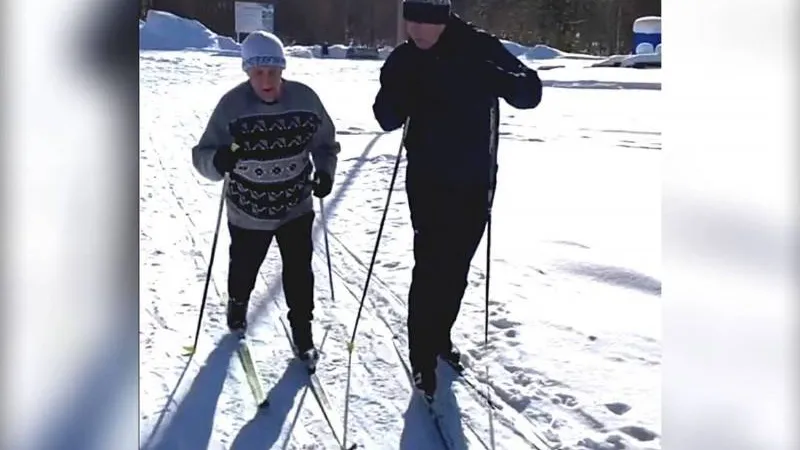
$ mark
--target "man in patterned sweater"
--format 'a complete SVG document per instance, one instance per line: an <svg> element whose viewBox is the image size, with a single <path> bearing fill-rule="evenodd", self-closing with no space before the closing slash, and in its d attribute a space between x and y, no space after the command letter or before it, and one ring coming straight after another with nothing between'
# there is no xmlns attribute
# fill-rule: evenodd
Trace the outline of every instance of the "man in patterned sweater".
<svg viewBox="0 0 800 450"><path fill-rule="evenodd" d="M213 112L198 144L192 149L193 165L206 178L218 182L228 173L229 181L226 197L228 224L231 240L229 254L227 326L233 331L244 333L247 326L246 316L251 293L273 237L277 240L282 260L283 289L289 310L288 317L297 349L302 358L316 357L311 330L314 305L314 276L312 270L312 224L315 217L311 193L322 199L331 192L340 145L335 138L335 127L317 94L306 84L281 78L286 61L282 42L273 33L252 32L242 44L243 69L249 78L223 95Z"/></svg>

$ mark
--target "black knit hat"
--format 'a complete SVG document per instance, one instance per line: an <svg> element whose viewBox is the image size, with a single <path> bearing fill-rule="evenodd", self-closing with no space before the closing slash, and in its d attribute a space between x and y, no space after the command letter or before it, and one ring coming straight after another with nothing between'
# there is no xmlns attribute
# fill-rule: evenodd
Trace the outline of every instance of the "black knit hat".
<svg viewBox="0 0 800 450"><path fill-rule="evenodd" d="M447 22L450 16L451 5L450 0L404 0L403 5L403 18L411 22L435 24L443 24Z"/></svg>

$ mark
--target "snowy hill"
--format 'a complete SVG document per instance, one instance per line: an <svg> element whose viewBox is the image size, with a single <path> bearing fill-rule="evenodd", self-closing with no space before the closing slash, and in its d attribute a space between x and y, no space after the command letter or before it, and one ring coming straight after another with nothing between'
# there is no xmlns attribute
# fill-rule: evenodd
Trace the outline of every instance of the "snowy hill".
<svg viewBox="0 0 800 450"><path fill-rule="evenodd" d="M484 240L472 265L469 286L453 337L463 353L473 387L441 367L442 405L447 412L447 435L454 449L485 449L490 440L489 415L484 397L487 388L497 406L492 412L497 449L624 449L655 450L661 448L661 307L660 298L661 92L645 87L659 84L658 71L584 67L593 60L549 58L580 65L540 71L546 85L582 89L548 89L541 106L529 112L502 107L499 185L494 211L488 353L483 349L486 269ZM316 88L334 121L342 148L335 186L314 228L315 339L323 348L318 374L330 402L323 410L306 387L306 376L293 360L279 318L286 315L277 245L270 249L251 300L249 346L261 386L271 406L260 412L237 353L237 343L226 334L224 308L229 238L222 222L197 352L190 361L181 352L194 338L220 194L220 184L207 181L192 168L191 151L219 97L244 77L233 41L217 36L198 23L156 12L140 28L140 90L141 94L140 203L140 419L142 448L157 450L337 448L324 414L333 413L335 433L342 435L349 342L400 142L400 133L381 133L371 113L380 62L293 57L285 73ZM407 359L406 302L413 260L407 199L403 190L405 162L403 157L354 347L347 439L370 449L444 449L429 414L412 394L403 363ZM329 279L322 221L327 222L332 274Z"/></svg>

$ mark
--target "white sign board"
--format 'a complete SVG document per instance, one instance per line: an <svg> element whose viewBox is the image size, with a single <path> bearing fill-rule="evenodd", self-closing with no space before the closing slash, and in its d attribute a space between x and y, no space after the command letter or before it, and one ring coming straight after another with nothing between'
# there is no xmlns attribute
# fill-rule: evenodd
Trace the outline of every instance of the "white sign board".
<svg viewBox="0 0 800 450"><path fill-rule="evenodd" d="M236 1L235 4L235 29L236 33L250 33L254 31L261 30L272 32L274 31L274 9L272 4Z"/></svg>

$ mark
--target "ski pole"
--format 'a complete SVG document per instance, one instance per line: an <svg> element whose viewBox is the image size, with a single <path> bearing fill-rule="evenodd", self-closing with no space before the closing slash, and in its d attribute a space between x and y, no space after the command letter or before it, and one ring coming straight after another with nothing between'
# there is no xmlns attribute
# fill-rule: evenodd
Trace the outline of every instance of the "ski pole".
<svg viewBox="0 0 800 450"><path fill-rule="evenodd" d="M212 269L216 251L223 210L225 199L225 195L229 186L230 176L228 172L225 172L220 198L215 229L206 277L202 300L193 344L188 350L189 357L192 358L196 350L202 323L203 314L207 301L207 295L210 283ZM234 142L230 147L231 152L234 152L240 147Z"/></svg>
<svg viewBox="0 0 800 450"><path fill-rule="evenodd" d="M320 214L322 219L324 234L325 249L327 261L327 265L330 285L330 290L331 300L335 302L334 288L332 272L332 267L329 248L327 218L325 214L324 205L324 201L321 197L319 200L320 206Z"/></svg>
<svg viewBox="0 0 800 450"><path fill-rule="evenodd" d="M207 297L216 250L225 198L225 194L228 188L229 180L229 174L225 173L220 199L215 229L206 277L204 289L197 324L193 345L189 348L189 357L193 356L197 346L202 323L203 314L207 301Z"/></svg>
<svg viewBox="0 0 800 450"><path fill-rule="evenodd" d="M364 287L351 338L347 346L348 354L347 374L345 400L344 417L344 431L343 446L346 447L348 417L349 415L349 397L351 380L352 358L354 343L368 288L376 258L391 199L393 189L398 172L405 140L410 121L410 117L408 117L405 122L401 139L390 183L385 206L379 228Z"/></svg>
<svg viewBox="0 0 800 450"><path fill-rule="evenodd" d="M496 185L496 174L498 167L498 158L497 153L499 146L499 105L495 99L491 121L494 133L490 148L491 163L489 170L489 189L487 197L487 237L486 260L485 305L484 330L484 354L488 356L489 352L488 330L489 328L490 284L492 220L492 210ZM492 406L489 367L490 366L488 358L485 369L487 382L486 389L486 397L488 401L488 405L490 442L491 449L495 450L495 439L493 413Z"/></svg>

